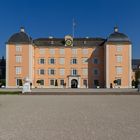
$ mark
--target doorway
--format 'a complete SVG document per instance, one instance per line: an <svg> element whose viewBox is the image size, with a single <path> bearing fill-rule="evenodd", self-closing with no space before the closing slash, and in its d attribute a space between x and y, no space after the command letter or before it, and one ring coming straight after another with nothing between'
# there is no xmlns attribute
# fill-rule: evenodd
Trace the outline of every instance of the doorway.
<svg viewBox="0 0 140 140"><path fill-rule="evenodd" d="M72 79L71 82L71 88L78 88L78 81L76 79Z"/></svg>

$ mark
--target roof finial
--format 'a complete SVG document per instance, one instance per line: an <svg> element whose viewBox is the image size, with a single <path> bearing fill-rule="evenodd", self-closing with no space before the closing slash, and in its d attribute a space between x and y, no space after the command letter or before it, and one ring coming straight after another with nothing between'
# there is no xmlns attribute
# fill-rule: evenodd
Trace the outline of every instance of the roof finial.
<svg viewBox="0 0 140 140"><path fill-rule="evenodd" d="M114 28L114 32L118 32L118 27L116 25Z"/></svg>
<svg viewBox="0 0 140 140"><path fill-rule="evenodd" d="M24 27L21 27L20 30L20 32L25 32L25 31Z"/></svg>

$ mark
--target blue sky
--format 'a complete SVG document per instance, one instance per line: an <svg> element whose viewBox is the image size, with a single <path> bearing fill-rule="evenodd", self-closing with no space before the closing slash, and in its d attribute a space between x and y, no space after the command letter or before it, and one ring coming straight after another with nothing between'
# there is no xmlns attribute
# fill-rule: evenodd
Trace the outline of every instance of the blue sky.
<svg viewBox="0 0 140 140"><path fill-rule="evenodd" d="M75 34L76 37L87 37L85 36L94 37L100 37L107 38L113 31L114 26L116 25L119 27L119 31L124 33L129 36L133 44L133 58L140 58L140 0L69 0L71 1L63 0L1 0L0 3L0 46L1 50L0 52L0 56L5 55L5 43L9 38L12 34L18 32L20 27L24 26L26 31L33 39L41 37L46 37L50 36L59 37L63 37L68 34L72 34L72 19L75 18L76 25Z"/></svg>

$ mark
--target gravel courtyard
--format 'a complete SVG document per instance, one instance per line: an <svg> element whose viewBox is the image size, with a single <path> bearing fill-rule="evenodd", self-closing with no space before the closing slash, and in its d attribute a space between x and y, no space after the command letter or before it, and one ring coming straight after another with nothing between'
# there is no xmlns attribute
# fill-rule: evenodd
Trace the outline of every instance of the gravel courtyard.
<svg viewBox="0 0 140 140"><path fill-rule="evenodd" d="M94 95L76 95L72 96L54 95L43 95L39 96L37 95L33 96L15 95L0 95L0 140L140 140L140 95L102 95L98 96Z"/></svg>

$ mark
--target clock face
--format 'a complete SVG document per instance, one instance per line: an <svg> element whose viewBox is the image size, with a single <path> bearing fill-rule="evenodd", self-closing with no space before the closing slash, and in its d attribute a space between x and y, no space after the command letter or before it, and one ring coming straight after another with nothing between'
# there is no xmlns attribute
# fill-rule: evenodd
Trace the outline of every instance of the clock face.
<svg viewBox="0 0 140 140"><path fill-rule="evenodd" d="M72 44L72 40L71 39L67 39L66 41L66 45L69 46L73 45Z"/></svg>

